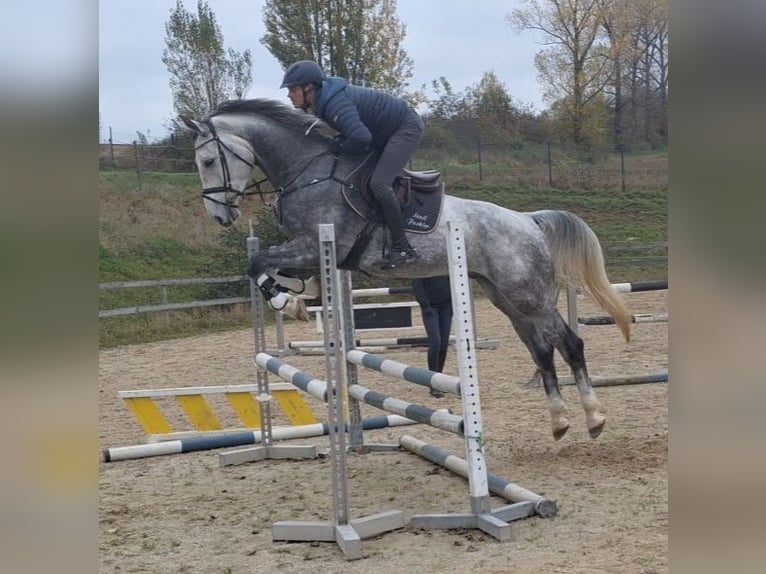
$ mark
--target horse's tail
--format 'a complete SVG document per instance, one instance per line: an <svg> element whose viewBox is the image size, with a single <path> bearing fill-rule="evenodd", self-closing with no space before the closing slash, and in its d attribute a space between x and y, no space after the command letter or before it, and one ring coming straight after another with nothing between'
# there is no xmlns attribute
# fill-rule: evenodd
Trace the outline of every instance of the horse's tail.
<svg viewBox="0 0 766 574"><path fill-rule="evenodd" d="M591 297L614 318L626 341L630 339L631 316L621 296L611 285L606 273L603 255L599 241L592 229L579 217L569 212L558 210L542 210L528 213L544 233L552 252L555 270L558 277Z"/></svg>

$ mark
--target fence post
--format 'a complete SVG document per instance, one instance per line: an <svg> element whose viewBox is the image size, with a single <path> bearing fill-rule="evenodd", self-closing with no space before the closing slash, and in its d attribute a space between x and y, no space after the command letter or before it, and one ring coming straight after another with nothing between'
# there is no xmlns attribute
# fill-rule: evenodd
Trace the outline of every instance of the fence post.
<svg viewBox="0 0 766 574"><path fill-rule="evenodd" d="M160 300L162 305L167 305L169 301L168 297L168 293L167 286L160 286ZM169 325L171 320L170 311L164 311L164 320L166 325Z"/></svg>
<svg viewBox="0 0 766 574"><path fill-rule="evenodd" d="M619 146L620 156L621 175L622 187L622 191L625 192L626 190L626 178L624 158L624 153L623 146L621 145Z"/></svg>
<svg viewBox="0 0 766 574"><path fill-rule="evenodd" d="M481 147L481 140L479 135L477 138L477 152L478 162L479 178L481 182L483 179L482 158Z"/></svg>
<svg viewBox="0 0 766 574"><path fill-rule="evenodd" d="M138 144L134 139L133 143L136 166L139 190L142 190L142 175L140 158L138 148Z"/></svg>
<svg viewBox="0 0 766 574"><path fill-rule="evenodd" d="M552 173L552 169L551 150L551 146L550 142L547 142L547 157L548 167L549 183L549 187L553 188Z"/></svg>
<svg viewBox="0 0 766 574"><path fill-rule="evenodd" d="M175 133L170 133L170 140L172 148L173 154L173 168L175 172L179 172L178 165L178 150Z"/></svg>
<svg viewBox="0 0 766 574"><path fill-rule="evenodd" d="M109 144L110 156L111 166L113 170L115 167L114 149L113 144L112 128L110 125L109 130Z"/></svg>

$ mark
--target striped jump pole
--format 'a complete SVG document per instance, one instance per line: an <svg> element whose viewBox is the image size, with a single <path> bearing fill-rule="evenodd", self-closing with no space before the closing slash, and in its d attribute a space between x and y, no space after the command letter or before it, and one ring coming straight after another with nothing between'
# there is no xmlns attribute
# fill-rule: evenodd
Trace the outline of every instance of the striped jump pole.
<svg viewBox="0 0 766 574"><path fill-rule="evenodd" d="M390 348L405 347L428 346L428 339L424 336L416 336L412 337L365 338L355 340L355 347L380 347ZM316 340L306 340L304 341L292 341L287 345L290 349L303 351L305 349L324 348L324 341ZM498 341L486 338L481 338L476 340L476 348L483 348L494 349L498 347ZM449 338L450 344L455 344L456 340L454 335Z"/></svg>
<svg viewBox="0 0 766 574"><path fill-rule="evenodd" d="M660 312L662 313L650 314L637 314L631 315L631 323L668 323L669 317L667 312ZM584 325L610 325L615 324L614 318L610 316L593 316L589 317L577 317L577 323Z"/></svg>
<svg viewBox="0 0 766 574"><path fill-rule="evenodd" d="M348 387L348 393L351 397L385 411L400 415L418 422L457 434L464 435L464 423L463 418L443 410L436 410L391 397L368 389L358 384Z"/></svg>
<svg viewBox="0 0 766 574"><path fill-rule="evenodd" d="M256 365L276 375L285 381L290 383L318 399L327 402L327 383L312 376L264 352L256 354L255 361Z"/></svg>
<svg viewBox="0 0 766 574"><path fill-rule="evenodd" d="M109 462L222 448L262 443L262 431L226 431L212 436L193 437L147 444L108 448L102 451L102 458L104 462ZM282 427L276 427L272 429L271 436L274 440L286 440L329 435L329 426L327 422L313 424ZM396 415L383 415L362 419L363 430L373 430L389 427L416 424L416 421ZM237 463L224 456L232 453L223 453L222 466Z"/></svg>
<svg viewBox="0 0 766 574"><path fill-rule="evenodd" d="M595 376L591 377L591 383L593 387L602 387L619 386L635 384L668 383L669 377L668 372L661 373L632 375L600 376ZM575 380L571 377L565 377L559 380L559 385L572 385L576 384Z"/></svg>
<svg viewBox="0 0 766 574"><path fill-rule="evenodd" d="M644 292L649 291L664 290L668 290L668 279L662 280L635 282L615 283L611 285L617 292L622 293Z"/></svg>
<svg viewBox="0 0 766 574"><path fill-rule="evenodd" d="M352 292L352 297L376 297L397 295L412 294L414 290L409 286L404 286L400 287L367 288L353 289Z"/></svg>
<svg viewBox="0 0 766 574"><path fill-rule="evenodd" d="M591 383L593 387L604 387L637 384L668 383L668 372L646 374L605 376L591 376ZM614 317L605 316L578 317L577 308L576 291L570 286L567 290L568 320L569 327L577 334L579 325L615 325ZM619 293L630 293L663 290L668 290L668 279L650 281L617 283L612 283L611 286ZM668 323L669 315L666 311L657 313L637 314L631 315L631 323ZM562 377L559 381L559 385L572 385L576 384L572 377ZM529 384L533 385L539 379L539 371L533 377Z"/></svg>
<svg viewBox="0 0 766 574"><path fill-rule="evenodd" d="M577 290L569 285L566 290L567 310L567 324L578 335L578 325L610 325L615 323L611 317L603 316L584 318L578 317L577 304ZM617 283L612 283L611 287L620 294L663 290L668 290L668 279L660 280ZM668 322L667 313L659 313L655 314L632 315L631 323L645 323Z"/></svg>
<svg viewBox="0 0 766 574"><path fill-rule="evenodd" d="M556 502L506 480L491 472L487 472L488 485L491 492L511 502L528 502L531 513L524 516L536 514L544 518L549 518L555 516L557 512ZM409 435L402 435L399 439L399 446L464 478L468 479L468 465L465 460L438 447L427 443Z"/></svg>
<svg viewBox="0 0 766 574"><path fill-rule="evenodd" d="M349 362L375 370L392 377L430 388L434 390L441 391L460 396L461 392L459 378L441 373L434 372L424 368L414 367L359 350L349 350L346 357Z"/></svg>

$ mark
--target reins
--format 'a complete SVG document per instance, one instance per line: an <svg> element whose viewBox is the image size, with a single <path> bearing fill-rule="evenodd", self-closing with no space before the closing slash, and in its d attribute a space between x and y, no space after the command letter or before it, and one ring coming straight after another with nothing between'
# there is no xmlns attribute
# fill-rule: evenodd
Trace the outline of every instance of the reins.
<svg viewBox="0 0 766 574"><path fill-rule="evenodd" d="M330 181L335 181L343 187L354 189L353 179L367 162L373 154L367 154L356 168L355 168L342 179L336 175L339 161L338 155L333 155L333 163L328 175L321 177L316 177L304 182L296 183L311 165L320 158L332 153L331 149L326 149L312 156L305 162L287 184L276 187L261 166L254 161L250 161L238 154L220 138L212 122L208 119L203 121L210 131L212 137L203 143L196 146L196 150L212 142L216 143L222 171L222 185L215 187L203 188L202 195L205 199L222 206L230 212L237 209L241 199L249 195L258 195L264 204L273 210L281 225L283 218L283 203L281 199L295 192ZM253 170L256 166L264 172L264 178L257 180L253 179L243 190L237 190L232 187L228 162L224 150ZM263 198L268 194L276 194L276 200L269 202ZM220 200L212 196L218 193L224 193L224 199ZM267 181L273 189L265 189L261 186ZM317 122L313 123L306 132L307 136Z"/></svg>

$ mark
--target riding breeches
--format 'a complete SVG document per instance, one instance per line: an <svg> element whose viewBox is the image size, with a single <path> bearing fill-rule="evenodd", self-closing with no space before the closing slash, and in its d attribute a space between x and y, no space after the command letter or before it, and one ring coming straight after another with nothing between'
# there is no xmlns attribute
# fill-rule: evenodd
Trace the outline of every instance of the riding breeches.
<svg viewBox="0 0 766 574"><path fill-rule="evenodd" d="M424 129L423 121L417 113L413 112L402 124L396 132L388 139L369 182L369 186L379 201L381 195L393 195L393 182L407 164L422 140Z"/></svg>
<svg viewBox="0 0 766 574"><path fill-rule="evenodd" d="M453 315L453 310L451 305L446 306L430 307L421 306L421 314L428 341L428 352L427 356L428 364L428 369L435 372L442 372L446 358Z"/></svg>

